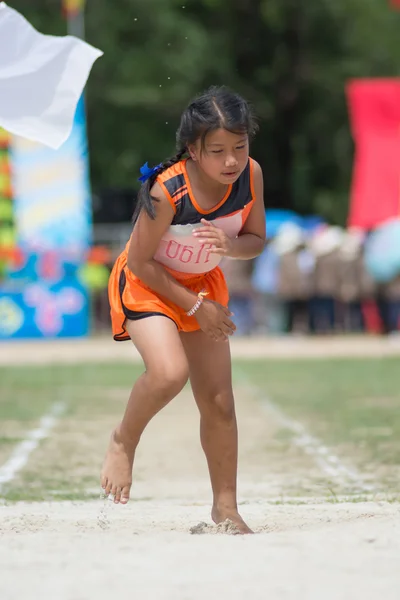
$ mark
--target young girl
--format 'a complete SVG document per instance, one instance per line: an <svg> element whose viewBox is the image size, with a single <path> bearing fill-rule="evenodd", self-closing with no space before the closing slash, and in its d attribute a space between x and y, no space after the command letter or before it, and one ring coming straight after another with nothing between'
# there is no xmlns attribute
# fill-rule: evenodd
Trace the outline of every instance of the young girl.
<svg viewBox="0 0 400 600"><path fill-rule="evenodd" d="M118 341L131 339L144 360L145 371L134 385L122 421L112 434L101 477L101 483L106 495L113 494L115 503L127 504L130 493L134 455L141 436L148 422L182 390L189 378L201 420L201 443L207 459L213 493L212 518L216 524L231 519L242 533L252 532L238 513L236 488L238 443L231 372L231 360L228 339L236 331L228 306L228 289L218 264L223 256L244 260L256 257L262 252L265 242L265 212L263 198L263 178L260 166L249 157L249 140L257 130L249 105L238 95L223 87L213 87L194 100L183 113L177 135L177 155L153 169L142 168L143 177L131 237L124 251L117 260L110 277L109 291L114 339Z"/></svg>

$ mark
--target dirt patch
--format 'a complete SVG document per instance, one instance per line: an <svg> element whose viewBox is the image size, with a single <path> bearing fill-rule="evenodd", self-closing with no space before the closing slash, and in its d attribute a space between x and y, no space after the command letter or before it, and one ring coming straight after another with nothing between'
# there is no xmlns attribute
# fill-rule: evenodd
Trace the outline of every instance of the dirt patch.
<svg viewBox="0 0 400 600"><path fill-rule="evenodd" d="M228 535L241 535L241 534L238 528L231 520L228 519L223 522L217 525L202 522L190 528L190 533L193 535L209 534L216 535L214 534L221 535L219 534Z"/></svg>
<svg viewBox="0 0 400 600"><path fill-rule="evenodd" d="M122 596L129 589L135 589L135 597L150 600L199 600L224 598L262 600L266 598L293 600L350 600L354 598L397 600L400 581L398 558L400 550L399 511L397 507L383 503L337 505L275 506L265 502L247 504L243 513L258 534L251 536L223 535L208 524L208 507L160 500L156 501L136 502L122 508L109 504L107 527L100 527L98 520L100 502L88 503L22 504L0 508L0 561L2 568L0 595L8 600L47 598L61 600L107 600L111 595ZM204 535L190 535L190 528L204 520Z"/></svg>

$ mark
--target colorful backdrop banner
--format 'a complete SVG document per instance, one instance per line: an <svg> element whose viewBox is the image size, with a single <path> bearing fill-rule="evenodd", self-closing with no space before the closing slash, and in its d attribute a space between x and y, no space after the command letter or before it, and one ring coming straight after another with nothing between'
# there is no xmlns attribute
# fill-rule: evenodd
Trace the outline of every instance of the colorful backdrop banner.
<svg viewBox="0 0 400 600"><path fill-rule="evenodd" d="M352 132L355 144L355 156L348 225L365 229L371 229L384 222L400 215L400 79L374 79L370 80L353 80L347 86L347 94Z"/></svg>
<svg viewBox="0 0 400 600"><path fill-rule="evenodd" d="M82 98L77 108L72 133L66 142L57 150L11 135L10 152L16 238L21 260L8 262L6 276L0 286L0 340L66 337L80 337L88 335L90 322L88 286L80 279L79 272L87 257L92 238L91 200L84 103Z"/></svg>
<svg viewBox="0 0 400 600"><path fill-rule="evenodd" d="M31 142L16 136L12 136L11 147L12 178L14 195L14 204L17 240L18 246L28 252L55 250L61 252L65 251L84 254L91 243L92 233L91 200L84 102L82 97L78 105L73 128L70 138L56 151L40 144Z"/></svg>

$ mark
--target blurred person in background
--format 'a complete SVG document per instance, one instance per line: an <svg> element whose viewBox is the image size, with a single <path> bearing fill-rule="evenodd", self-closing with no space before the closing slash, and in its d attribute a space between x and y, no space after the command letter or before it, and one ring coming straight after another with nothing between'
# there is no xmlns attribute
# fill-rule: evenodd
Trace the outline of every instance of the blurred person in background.
<svg viewBox="0 0 400 600"><path fill-rule="evenodd" d="M396 336L400 335L400 274L387 283L382 283L377 286L377 305L382 324L383 333L387 335Z"/></svg>
<svg viewBox="0 0 400 600"><path fill-rule="evenodd" d="M374 229L369 231L364 246L364 258L366 271L375 283L376 292L375 297L375 303L366 303L364 310L369 326L369 330L385 334L398 335L400 325L400 219L396 217L387 220Z"/></svg>
<svg viewBox="0 0 400 600"><path fill-rule="evenodd" d="M286 308L287 323L286 328L287 333L306 333L309 328L309 302L313 292L313 276L315 264L314 257L305 244L305 238L302 229L296 225L290 223L282 226L273 244L275 250L279 257L278 278L278 293Z"/></svg>
<svg viewBox="0 0 400 600"><path fill-rule="evenodd" d="M310 241L310 249L314 257L315 261L313 296L310 303L310 312L311 330L318 334L323 334L334 333L336 326L336 300L339 288L340 276L340 256L339 252L344 236L344 232L340 227L332 226L325 226L314 234Z"/></svg>
<svg viewBox="0 0 400 600"><path fill-rule="evenodd" d="M238 436L232 382L232 372L229 339L236 329L228 307L229 295L225 279L218 265L224 256L248 261L262 253L266 235L262 170L249 156L249 142L257 128L251 109L244 99L224 87L213 87L192 101L182 114L177 136L177 154L151 170L144 164L131 238L114 265L109 284L113 334L116 341L132 340L144 360L145 371L134 385L122 420L112 433L101 476L101 484L107 496L111 493L116 503L126 504L129 500L135 451L145 428L151 419L182 390L189 377L200 415L201 442L207 459L213 493L212 519L217 523L232 520L239 533L252 533L238 512L237 497Z"/></svg>
<svg viewBox="0 0 400 600"><path fill-rule="evenodd" d="M367 283L363 257L363 247L364 235L362 231L354 229L346 231L343 235L343 239L339 249L338 262L338 270L339 286L337 292L337 297L341 304L341 323L344 330L350 332L361 332L365 330L364 320L362 310L362 300L367 294L365 287Z"/></svg>
<svg viewBox="0 0 400 600"><path fill-rule="evenodd" d="M265 248L262 254L255 259L251 280L252 288L254 292L254 310L255 332L259 334L280 334L285 330L286 322L286 311L285 306L278 293L279 261L279 257L272 240L268 240Z"/></svg>
<svg viewBox="0 0 400 600"><path fill-rule="evenodd" d="M233 314L233 320L236 326L236 330L235 334L241 336L250 335L254 328L254 293L251 283L252 261L239 261L226 258L221 263L221 268L226 279L230 295L229 304L229 308Z"/></svg>

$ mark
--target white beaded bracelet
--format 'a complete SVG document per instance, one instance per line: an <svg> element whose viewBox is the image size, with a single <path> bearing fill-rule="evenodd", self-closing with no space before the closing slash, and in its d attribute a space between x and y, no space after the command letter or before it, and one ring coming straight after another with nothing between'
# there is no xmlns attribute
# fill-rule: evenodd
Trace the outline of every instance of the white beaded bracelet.
<svg viewBox="0 0 400 600"><path fill-rule="evenodd" d="M198 293L198 298L196 302L192 308L187 312L186 313L187 316L193 316L197 311L200 307L204 300L204 297L208 295L208 292L202 291Z"/></svg>

